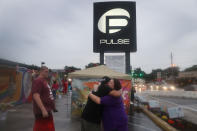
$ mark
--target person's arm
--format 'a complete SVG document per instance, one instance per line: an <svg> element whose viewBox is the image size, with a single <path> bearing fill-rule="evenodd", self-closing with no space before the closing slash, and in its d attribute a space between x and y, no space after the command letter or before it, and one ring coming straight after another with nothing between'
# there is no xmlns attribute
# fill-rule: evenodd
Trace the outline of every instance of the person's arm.
<svg viewBox="0 0 197 131"><path fill-rule="evenodd" d="M101 104L101 100L100 97L97 96L91 93L90 92L89 96L91 100L98 104Z"/></svg>
<svg viewBox="0 0 197 131"><path fill-rule="evenodd" d="M108 96L108 95L103 97L99 97L91 93L90 95L89 93L89 98L97 104L108 105L108 106L111 105L115 105L119 104L119 101L113 99L115 98Z"/></svg>
<svg viewBox="0 0 197 131"><path fill-rule="evenodd" d="M122 93L122 91L120 90L116 91L118 90L113 90L108 94L115 97L120 97Z"/></svg>
<svg viewBox="0 0 197 131"><path fill-rule="evenodd" d="M38 93L34 93L33 96L33 98L40 109L41 109L42 113L42 114L44 118L49 116L47 111L42 102L40 98L40 94Z"/></svg>

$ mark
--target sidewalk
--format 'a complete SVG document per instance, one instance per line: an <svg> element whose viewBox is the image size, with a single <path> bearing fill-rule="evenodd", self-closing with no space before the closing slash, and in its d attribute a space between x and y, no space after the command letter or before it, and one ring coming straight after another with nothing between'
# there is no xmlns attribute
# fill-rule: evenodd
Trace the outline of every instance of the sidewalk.
<svg viewBox="0 0 197 131"><path fill-rule="evenodd" d="M33 130L34 118L32 110L32 104L24 104L19 106L18 106L8 112L7 119L6 121L0 121L0 130L3 131L31 131ZM56 102L56 106L59 112L55 113L54 114L55 127L56 131L80 131L80 120L75 120L71 119L71 95L67 94L69 95L63 95L61 99L57 98ZM134 115L133 116L129 116L129 121L128 125L129 127L129 131L160 131L161 129L156 126L149 118L142 113L134 113Z"/></svg>
<svg viewBox="0 0 197 131"><path fill-rule="evenodd" d="M55 127L56 131L79 131L81 130L80 125L80 120L75 120L71 119L71 94L68 93L68 95L63 95L61 99L57 99L56 102L56 106L58 110L58 111L59 112L55 113L54 114Z"/></svg>
<svg viewBox="0 0 197 131"><path fill-rule="evenodd" d="M30 103L31 104L26 104L20 105L9 111L7 115L7 119L4 121L0 121L0 130L3 131L31 131L33 130L34 118L32 110L32 104ZM56 102L56 106L59 112L55 113L53 113L54 118L55 126L56 131L80 131L80 120L72 120L70 119L71 115L70 116L71 110L71 99L70 95L64 95L61 99L57 99Z"/></svg>
<svg viewBox="0 0 197 131"><path fill-rule="evenodd" d="M154 122L147 117L144 113L140 112L139 113L135 112L134 115L127 117L129 118L128 125L129 131L162 131L162 129L160 129L157 125L156 126Z"/></svg>

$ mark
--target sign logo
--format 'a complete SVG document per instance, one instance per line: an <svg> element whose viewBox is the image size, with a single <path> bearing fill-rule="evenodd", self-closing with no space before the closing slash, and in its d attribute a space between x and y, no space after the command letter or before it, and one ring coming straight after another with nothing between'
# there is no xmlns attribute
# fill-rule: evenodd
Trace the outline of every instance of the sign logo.
<svg viewBox="0 0 197 131"><path fill-rule="evenodd" d="M106 34L110 34L115 33L121 31L121 29L127 26L128 24L129 18L130 20L130 15L128 11L124 9L120 8L114 8L116 9L112 9L104 13L100 18L98 22L98 27L99 31Z"/></svg>
<svg viewBox="0 0 197 131"><path fill-rule="evenodd" d="M97 53L102 52L110 53L117 52L136 52L137 48L136 41L136 4L135 2L127 1L121 1L115 2L111 1L113 2L98 2L94 3L94 9L93 30L93 51Z"/></svg>

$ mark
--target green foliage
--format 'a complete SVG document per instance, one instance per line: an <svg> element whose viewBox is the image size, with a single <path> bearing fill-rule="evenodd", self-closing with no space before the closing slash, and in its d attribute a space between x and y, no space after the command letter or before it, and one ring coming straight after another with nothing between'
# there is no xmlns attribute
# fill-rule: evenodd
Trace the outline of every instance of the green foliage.
<svg viewBox="0 0 197 131"><path fill-rule="evenodd" d="M145 72L140 69L142 68L137 68L132 72L131 76L132 74L132 77L137 78L143 78L146 73Z"/></svg>
<svg viewBox="0 0 197 131"><path fill-rule="evenodd" d="M197 65L193 65L193 66L185 69L184 71L197 71Z"/></svg>
<svg viewBox="0 0 197 131"><path fill-rule="evenodd" d="M178 76L179 72L180 72L180 68L178 67L170 67L164 70L163 71L167 77L174 76L174 77Z"/></svg>
<svg viewBox="0 0 197 131"><path fill-rule="evenodd" d="M84 67L88 68L95 67L100 65L100 63L90 63Z"/></svg>
<svg viewBox="0 0 197 131"><path fill-rule="evenodd" d="M161 76L162 75L164 74L162 69L154 69L156 70L152 70L152 72L148 74L146 74L145 79L147 81L153 81L157 79L157 72L161 72Z"/></svg>
<svg viewBox="0 0 197 131"><path fill-rule="evenodd" d="M64 69L66 74L73 72L77 70L81 70L82 69L72 66L65 66Z"/></svg>
<svg viewBox="0 0 197 131"><path fill-rule="evenodd" d="M174 77L178 76L178 74L180 71L179 67L169 67L165 69L164 70L160 69L151 70L153 71L149 74L145 74L147 75L144 77L146 81L152 81L157 80L157 73L160 72L161 72L161 78L164 79L167 77L173 76Z"/></svg>

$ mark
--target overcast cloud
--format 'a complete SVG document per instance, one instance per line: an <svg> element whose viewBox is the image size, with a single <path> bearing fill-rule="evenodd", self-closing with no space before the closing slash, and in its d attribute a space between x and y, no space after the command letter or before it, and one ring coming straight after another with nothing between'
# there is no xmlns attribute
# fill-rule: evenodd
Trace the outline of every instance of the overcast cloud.
<svg viewBox="0 0 197 131"><path fill-rule="evenodd" d="M40 65L40 61L44 61L50 68L62 68L66 65L72 66L71 65L83 68L87 64L91 62L99 62L99 54L93 52L93 2L97 2L90 0L0 0L0 57L6 59L23 63ZM131 65L134 67L140 67L147 72L149 72L153 69L160 68L164 69L170 66L170 53L173 52L174 58L174 63L182 69L197 64L197 57L196 53L197 47L197 0L136 0L137 12L137 39L138 51L135 53L131 53Z"/></svg>

